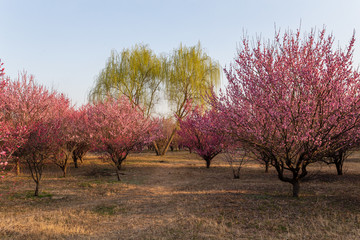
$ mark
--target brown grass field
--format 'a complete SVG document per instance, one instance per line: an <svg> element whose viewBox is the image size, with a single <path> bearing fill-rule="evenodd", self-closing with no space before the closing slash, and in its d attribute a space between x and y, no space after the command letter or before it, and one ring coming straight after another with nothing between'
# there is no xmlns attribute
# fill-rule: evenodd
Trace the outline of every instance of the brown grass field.
<svg viewBox="0 0 360 240"><path fill-rule="evenodd" d="M87 157L78 170L70 166L68 177L63 178L60 170L51 165L47 166L42 183L42 192L40 197L33 197L34 183L26 171L19 177L8 175L0 184L0 239L164 239L352 239L360 239L360 153L353 153L344 166L345 172L344 176L337 176L334 166L317 165L311 168L309 179L301 184L300 199L291 198L291 185L279 181L272 167L269 173L264 173L264 167L256 162L248 162L242 170L240 179L233 179L231 170L227 163L219 156L215 158L210 169L205 169L205 162L195 155L187 152L169 152L165 157L158 157L151 153L131 154L124 164L122 181L118 182L111 166L91 156Z"/></svg>

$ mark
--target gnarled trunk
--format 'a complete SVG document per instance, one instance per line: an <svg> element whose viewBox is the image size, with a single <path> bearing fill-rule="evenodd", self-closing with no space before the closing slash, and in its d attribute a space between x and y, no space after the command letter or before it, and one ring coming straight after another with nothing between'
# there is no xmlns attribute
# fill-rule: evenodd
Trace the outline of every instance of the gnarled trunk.
<svg viewBox="0 0 360 240"><path fill-rule="evenodd" d="M126 158L128 154L128 152L125 152L127 153L123 153L125 154L121 156L112 157L112 161L113 161L116 172L118 182L119 181L121 181L120 174L121 176L120 171L122 168L122 163Z"/></svg>
<svg viewBox="0 0 360 240"><path fill-rule="evenodd" d="M177 130L176 128L175 128L172 133L170 137L166 143L164 147L160 153L161 156L164 156L168 150L174 138L175 134Z"/></svg>
<svg viewBox="0 0 360 240"><path fill-rule="evenodd" d="M120 171L117 167L116 172L118 181L121 181L120 175Z"/></svg>
<svg viewBox="0 0 360 240"><path fill-rule="evenodd" d="M76 154L75 153L74 151L73 153L73 159L75 168L78 168L78 158Z"/></svg>
<svg viewBox="0 0 360 240"><path fill-rule="evenodd" d="M235 168L237 169L233 168L232 171L233 169L233 178L235 179L239 179L240 177L240 168Z"/></svg>
<svg viewBox="0 0 360 240"><path fill-rule="evenodd" d="M293 190L293 197L299 198L297 197L299 197L300 185L300 181L298 180L294 180L296 181L292 182Z"/></svg>
<svg viewBox="0 0 360 240"><path fill-rule="evenodd" d="M266 161L265 164L265 173L268 173L269 169L269 161Z"/></svg>
<svg viewBox="0 0 360 240"><path fill-rule="evenodd" d="M206 161L206 168L210 168L211 160L209 159L205 159Z"/></svg>
<svg viewBox="0 0 360 240"><path fill-rule="evenodd" d="M339 175L343 175L343 161L335 163L336 168L338 176Z"/></svg>
<svg viewBox="0 0 360 240"><path fill-rule="evenodd" d="M307 171L306 168L308 164L308 163L305 158L305 154L301 154L299 158L297 163L294 167L291 165L287 163L284 164L285 161L280 160L275 157L273 157L272 161L273 165L277 171L278 175L278 178L282 181L290 183L293 187L292 191L293 193L292 197L299 197L300 185L300 181L307 175ZM292 172L292 176L285 176L284 171L284 170ZM284 167L286 164L287 168Z"/></svg>
<svg viewBox="0 0 360 240"><path fill-rule="evenodd" d="M153 144L155 152L157 156L160 156L160 151L156 142L157 141L153 141Z"/></svg>
<svg viewBox="0 0 360 240"><path fill-rule="evenodd" d="M39 196L40 184L37 180L36 182L36 186L34 194L34 196Z"/></svg>
<svg viewBox="0 0 360 240"><path fill-rule="evenodd" d="M61 168L63 172L63 177L66 178L67 168L67 166L65 166Z"/></svg>
<svg viewBox="0 0 360 240"><path fill-rule="evenodd" d="M343 175L343 164L346 158L346 151L344 150L340 150L334 155L333 159L336 167L337 173L339 175Z"/></svg>

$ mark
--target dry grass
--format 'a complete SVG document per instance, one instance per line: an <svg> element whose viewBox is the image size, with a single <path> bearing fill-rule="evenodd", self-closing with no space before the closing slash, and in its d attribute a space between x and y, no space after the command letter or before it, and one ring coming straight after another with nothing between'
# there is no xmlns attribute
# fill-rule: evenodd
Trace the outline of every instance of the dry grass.
<svg viewBox="0 0 360 240"><path fill-rule="evenodd" d="M199 159L196 155L185 152L170 153L164 157L156 157L153 153L132 154L126 160L121 183L117 182L113 168L90 155L79 169L71 167L69 177L61 178L62 172L53 166L48 166L42 185L42 198L31 197L34 185L26 171L21 177L9 177L0 184L1 191L6 193L0 198L0 239L7 239L360 239L360 168L359 153L354 154L345 165L345 176L337 176L334 167L314 166L311 172L315 173L302 186L299 200L291 197L291 186L278 180L272 168L268 174L264 173L263 167L255 162L247 163L241 173L240 180L233 180L230 167L219 158L215 159L210 169L205 169L205 162Z"/></svg>

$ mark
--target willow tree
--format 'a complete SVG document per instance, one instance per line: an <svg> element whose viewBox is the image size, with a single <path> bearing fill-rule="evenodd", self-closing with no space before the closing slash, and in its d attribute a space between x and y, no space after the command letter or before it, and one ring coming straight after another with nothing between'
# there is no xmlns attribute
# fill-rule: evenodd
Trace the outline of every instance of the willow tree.
<svg viewBox="0 0 360 240"><path fill-rule="evenodd" d="M220 84L220 66L218 62L211 59L203 50L199 41L197 45L190 47L186 47L181 44L179 48L174 50L172 54L167 61L165 72L166 72L166 78L165 82L166 90L166 96L174 113L178 119L183 119L186 115L188 111L188 103L190 102L194 105L201 105L205 104L207 95L211 93L212 89ZM171 136L162 148L156 150L163 156L167 151L171 143L178 128L178 122L173 130Z"/></svg>
<svg viewBox="0 0 360 240"><path fill-rule="evenodd" d="M145 115L149 115L159 98L157 94L163 79L163 62L160 57L156 56L147 45L136 45L130 49L125 49L119 53L113 50L105 65L105 68L101 70L95 82L95 85L91 92L89 97L91 101L102 100L108 97L109 95L118 98L123 95L127 97L132 103L134 105L142 107Z"/></svg>

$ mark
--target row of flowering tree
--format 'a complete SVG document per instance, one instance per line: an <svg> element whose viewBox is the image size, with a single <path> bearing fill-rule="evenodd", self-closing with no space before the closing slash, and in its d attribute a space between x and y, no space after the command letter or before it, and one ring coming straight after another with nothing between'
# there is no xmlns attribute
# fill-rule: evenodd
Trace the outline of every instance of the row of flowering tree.
<svg viewBox="0 0 360 240"><path fill-rule="evenodd" d="M278 32L273 42L263 42L260 38L251 45L248 38L243 39L242 46L238 51L235 61L225 72L229 83L225 91L218 97L212 98L211 103L212 109L201 114L197 110L180 122L181 129L179 133L185 140L185 144L191 147L210 164L211 157L224 150L223 146L230 146L241 149L267 164L271 164L276 170L279 180L293 184L293 197L298 197L300 189L300 182L308 173L308 165L317 162L335 163L339 174L342 174L342 165L348 150L357 145L360 122L360 76L358 71L353 68L352 63L353 48L355 39L354 35L345 49L334 49L333 43L334 39L332 35L327 36L324 29L318 32L313 31L302 37L300 31L286 31L282 37Z"/></svg>
<svg viewBox="0 0 360 240"><path fill-rule="evenodd" d="M339 175L347 151L357 144L360 120L360 74L352 65L354 36L345 49L334 49L333 44L334 40L333 36L327 36L324 29L318 33L314 31L302 37L299 29L295 32L287 31L282 37L278 32L273 42L264 42L260 39L251 44L248 38L244 38L234 63L224 71L229 83L225 91L219 97L213 96L210 101L211 108L207 110L199 108L190 111L187 105L190 99L197 103L204 103L195 97L203 96L209 93L208 84L195 86L203 93L197 96L187 81L183 88L174 87L179 79L192 80L198 67L187 63L183 55L195 60L197 56L212 67L203 69L198 78L210 83L218 78L217 69L207 55L202 54L200 47L176 51L175 56L179 55L180 68L174 67L169 84L173 84L170 92L180 102L176 125L169 138L162 136L165 140L164 151L157 149L159 154L166 151L178 128L183 144L203 157L208 168L214 156L228 148L244 153L250 153L257 158L274 167L280 180L292 184L294 197L299 196L300 182L308 173L308 165L319 161L336 164ZM18 81L9 81L1 77L0 110L0 138L1 155L14 160L19 167L19 161L26 161L36 185L37 195L44 165L48 161L52 161L62 169L65 177L70 158L80 159L85 150L93 149L105 154L105 158L114 164L119 181L122 163L130 152L158 139L161 134L159 120L152 120L141 107L127 97L109 96L107 91L102 99L75 110L65 96L54 91L50 91L34 82L32 78L23 73ZM0 65L0 75L4 74ZM186 89L184 93L178 89Z"/></svg>
<svg viewBox="0 0 360 240"><path fill-rule="evenodd" d="M36 84L32 76L28 76L24 72L17 81L8 81L5 91L5 106L1 109L5 119L4 122L8 129L7 138L4 142L8 156L13 159L17 167L18 174L20 170L20 161L26 163L36 184L35 196L39 194L40 183L45 163L51 159L56 154L63 142L62 136L63 132L61 130L64 123L64 115L66 116L71 109L69 100L65 96L54 91L49 91L43 86Z"/></svg>
<svg viewBox="0 0 360 240"><path fill-rule="evenodd" d="M108 98L103 101L90 104L75 110L68 98L56 91L51 91L36 83L33 77L24 73L15 81L3 78L3 71L1 67L0 122L0 148L2 163L0 167L2 169L6 162L11 159L16 167L19 174L21 164L26 164L36 185L35 190L35 196L39 195L41 181L45 164L53 163L60 167L65 178L70 160L82 159L83 153L91 149L107 154L105 158L114 164L119 181L121 165L130 151L143 146L154 140L158 136L157 121L145 116L139 108L132 105L127 98L123 97L118 99Z"/></svg>

